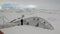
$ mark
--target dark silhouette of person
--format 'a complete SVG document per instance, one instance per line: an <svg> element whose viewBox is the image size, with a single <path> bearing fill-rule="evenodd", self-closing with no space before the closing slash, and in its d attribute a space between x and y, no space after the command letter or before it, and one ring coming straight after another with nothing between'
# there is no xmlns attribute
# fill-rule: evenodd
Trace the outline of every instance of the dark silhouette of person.
<svg viewBox="0 0 60 34"><path fill-rule="evenodd" d="M21 19L21 25L23 25L23 19Z"/></svg>

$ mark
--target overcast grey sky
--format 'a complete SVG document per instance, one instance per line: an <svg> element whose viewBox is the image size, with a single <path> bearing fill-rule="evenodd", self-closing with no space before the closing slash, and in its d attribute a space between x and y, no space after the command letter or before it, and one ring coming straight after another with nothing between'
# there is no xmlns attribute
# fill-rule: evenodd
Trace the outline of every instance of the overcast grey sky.
<svg viewBox="0 0 60 34"><path fill-rule="evenodd" d="M21 4L27 4L30 5L28 4L36 5L42 9L59 9L60 11L60 0L0 0L0 3L9 2L17 2Z"/></svg>

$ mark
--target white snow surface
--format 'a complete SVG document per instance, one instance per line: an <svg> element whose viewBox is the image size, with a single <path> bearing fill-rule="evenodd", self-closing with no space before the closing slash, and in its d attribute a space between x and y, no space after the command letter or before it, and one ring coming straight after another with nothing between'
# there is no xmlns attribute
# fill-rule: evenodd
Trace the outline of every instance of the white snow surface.
<svg viewBox="0 0 60 34"><path fill-rule="evenodd" d="M1 29L1 31L2 31L6 34L60 34L60 26L59 28L60 24L60 14L58 14L57 11L53 13L40 12L34 12L30 14L25 13L0 13L0 16L4 15L6 17L10 20L8 21L7 19L6 22L8 22L16 18L21 17L22 14L26 15L25 16L24 18L30 17L33 16L38 16L45 19L50 23L51 23L54 28L54 30L49 30L37 27L29 26L23 25L25 26L18 26L7 28ZM58 12L60 13L60 11ZM2 23L1 21L0 23ZM56 14L55 15L55 13L56 13Z"/></svg>

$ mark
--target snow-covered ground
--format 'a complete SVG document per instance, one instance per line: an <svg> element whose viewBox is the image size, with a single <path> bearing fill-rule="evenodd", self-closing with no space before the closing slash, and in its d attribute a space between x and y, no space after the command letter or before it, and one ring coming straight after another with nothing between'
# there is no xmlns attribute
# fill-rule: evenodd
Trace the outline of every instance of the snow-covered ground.
<svg viewBox="0 0 60 34"><path fill-rule="evenodd" d="M54 30L49 31L51 30L47 30L42 28L38 28L31 26L25 26L27 25L21 26L17 26L8 28L2 29L1 30L6 34L60 34L60 26L59 28L60 24L60 15L59 13L58 15L58 11L54 11L56 12L51 13L53 12L49 13L45 12L34 12L30 14L24 13L23 13L25 16L26 17L34 16L38 16L45 19L51 23L54 28ZM16 18L21 17L22 13L1 13L0 14L1 17L3 15L9 19L5 21L8 22ZM60 14L60 10L59 12ZM0 23L1 23L1 22L0 21Z"/></svg>

